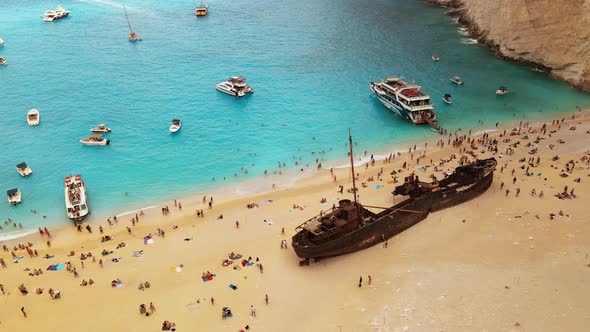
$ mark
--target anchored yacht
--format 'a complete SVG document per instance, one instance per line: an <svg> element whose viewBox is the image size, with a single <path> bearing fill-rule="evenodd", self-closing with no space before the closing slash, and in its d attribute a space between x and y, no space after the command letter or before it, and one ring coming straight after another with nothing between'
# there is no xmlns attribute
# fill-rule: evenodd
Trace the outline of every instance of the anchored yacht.
<svg viewBox="0 0 590 332"><path fill-rule="evenodd" d="M436 115L434 112L434 107L430 101L430 96L422 91L420 86L407 84L402 78L396 77L390 77L378 83L372 82L370 84L372 90L383 105L401 117L410 121L415 124L420 124L428 122L434 122L436 119Z"/></svg>
<svg viewBox="0 0 590 332"><path fill-rule="evenodd" d="M30 167L24 162L23 162L16 165L16 169L19 174L24 177L28 176L32 174L32 171Z"/></svg>
<svg viewBox="0 0 590 332"><path fill-rule="evenodd" d="M245 83L246 78L237 76L232 76L226 81L216 84L216 89L227 94L232 95L238 97L243 97L244 95L253 93L252 88Z"/></svg>
<svg viewBox="0 0 590 332"><path fill-rule="evenodd" d="M15 188L7 191L7 195L8 201L10 205L15 205L21 203L21 197L22 199L21 192L16 188Z"/></svg>
<svg viewBox="0 0 590 332"><path fill-rule="evenodd" d="M0 65L7 65L8 63L5 57L1 56L0 57Z"/></svg>
<svg viewBox="0 0 590 332"><path fill-rule="evenodd" d="M80 221L89 214L89 208L87 204L87 196L84 182L79 174L74 177L70 176L64 178L64 183L65 205L68 218L76 222Z"/></svg>
<svg viewBox="0 0 590 332"><path fill-rule="evenodd" d="M48 22L52 22L56 20L62 19L69 16L70 12L70 11L67 10L60 6L59 6L54 10L49 10L45 11L43 18L43 21Z"/></svg>

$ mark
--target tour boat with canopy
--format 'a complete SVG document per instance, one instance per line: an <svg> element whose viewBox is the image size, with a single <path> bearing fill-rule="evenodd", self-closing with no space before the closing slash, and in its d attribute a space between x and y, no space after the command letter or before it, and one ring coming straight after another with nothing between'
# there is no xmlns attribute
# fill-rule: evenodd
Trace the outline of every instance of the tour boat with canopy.
<svg viewBox="0 0 590 332"><path fill-rule="evenodd" d="M89 208L87 202L87 195L84 181L82 180L81 175L76 175L75 177L71 176L65 177L64 182L65 205L68 218L75 222L79 222L89 214Z"/></svg>
<svg viewBox="0 0 590 332"><path fill-rule="evenodd" d="M18 188L12 188L14 189L7 190L7 195L8 201L10 205L15 205L21 203L22 196L20 190L19 192Z"/></svg>
<svg viewBox="0 0 590 332"><path fill-rule="evenodd" d="M16 165L16 169L19 174L24 177L28 176L32 174L32 170L31 169L25 162L22 162Z"/></svg>

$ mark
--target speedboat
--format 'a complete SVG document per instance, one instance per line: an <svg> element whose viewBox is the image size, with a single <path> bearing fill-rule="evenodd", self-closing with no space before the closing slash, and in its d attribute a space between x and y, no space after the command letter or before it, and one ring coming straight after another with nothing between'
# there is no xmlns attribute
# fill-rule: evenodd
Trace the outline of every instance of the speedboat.
<svg viewBox="0 0 590 332"><path fill-rule="evenodd" d="M92 132L97 133L107 133L111 132L111 129L105 126L107 125L103 123L91 129Z"/></svg>
<svg viewBox="0 0 590 332"><path fill-rule="evenodd" d="M204 16L208 14L208 4L203 2L201 2L196 8L195 10L196 16Z"/></svg>
<svg viewBox="0 0 590 332"><path fill-rule="evenodd" d="M227 94L232 95L238 98L244 96L244 95L253 93L252 88L248 86L245 82L246 78L237 76L232 76L226 81L216 84L216 89L222 92Z"/></svg>
<svg viewBox="0 0 590 332"><path fill-rule="evenodd" d="M80 221L89 214L89 208L87 202L87 196L85 186L85 184L80 175L76 175L75 177L69 176L64 179L65 206L68 218L76 222Z"/></svg>
<svg viewBox="0 0 590 332"><path fill-rule="evenodd" d="M1 56L0 57L0 65L7 65L8 63L5 57Z"/></svg>
<svg viewBox="0 0 590 332"><path fill-rule="evenodd" d="M452 103L452 99L450 94L445 94L442 99L445 103L450 104Z"/></svg>
<svg viewBox="0 0 590 332"><path fill-rule="evenodd" d="M60 6L59 6L54 10L49 10L45 11L43 18L43 21L48 22L52 22L66 17L70 15L70 11L67 10Z"/></svg>
<svg viewBox="0 0 590 332"><path fill-rule="evenodd" d="M40 121L40 114L38 110L36 109L32 109L28 111L27 116L27 122L29 126L35 126L39 125Z"/></svg>
<svg viewBox="0 0 590 332"><path fill-rule="evenodd" d="M461 79L460 77L456 76L455 76L451 78L450 81L458 85L463 85L464 83Z"/></svg>
<svg viewBox="0 0 590 332"><path fill-rule="evenodd" d="M102 146L110 144L110 140L108 139L103 138L102 135L98 134L92 134L94 135L90 135L88 138L82 139L81 138L80 143L91 146Z"/></svg>
<svg viewBox="0 0 590 332"><path fill-rule="evenodd" d="M431 57L434 62L435 60L435 62L440 60L440 57L437 55L432 55L432 57Z"/></svg>
<svg viewBox="0 0 590 332"><path fill-rule="evenodd" d="M8 201L10 205L15 205L21 203L21 192L16 188L14 188L7 191L7 193Z"/></svg>
<svg viewBox="0 0 590 332"><path fill-rule="evenodd" d="M509 91L506 87L502 86L497 90L496 91L496 95L504 95L508 93L509 93Z"/></svg>
<svg viewBox="0 0 590 332"><path fill-rule="evenodd" d="M436 115L434 111L434 106L430 101L430 96L421 89L423 87L406 83L402 77L389 77L379 83L371 82L370 85L371 89L382 104L391 111L403 118L410 121L414 124L430 123L436 121Z"/></svg>
<svg viewBox="0 0 590 332"><path fill-rule="evenodd" d="M171 133L175 133L179 131L182 125L181 121L178 119L174 119L173 118L172 123L169 128L169 130Z"/></svg>
<svg viewBox="0 0 590 332"><path fill-rule="evenodd" d="M32 171L30 167L24 162L23 162L16 165L16 169L19 174L24 177L28 176L32 174Z"/></svg>

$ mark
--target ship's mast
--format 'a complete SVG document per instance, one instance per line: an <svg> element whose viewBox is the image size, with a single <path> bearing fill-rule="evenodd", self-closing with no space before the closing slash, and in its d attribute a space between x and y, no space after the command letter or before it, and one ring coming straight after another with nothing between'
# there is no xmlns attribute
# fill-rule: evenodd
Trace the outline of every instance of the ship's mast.
<svg viewBox="0 0 590 332"><path fill-rule="evenodd" d="M350 149L349 153L350 153L351 166L352 178L353 186L353 190L355 206L356 206L357 202L357 192L355 178L354 164L353 147L353 143L351 134L351 130L349 127L349 145Z"/></svg>
<svg viewBox="0 0 590 332"><path fill-rule="evenodd" d="M124 4L123 3L123 7L125 15L125 16L129 29L130 33L133 32L132 27L131 27L127 12L126 13L126 8Z"/></svg>

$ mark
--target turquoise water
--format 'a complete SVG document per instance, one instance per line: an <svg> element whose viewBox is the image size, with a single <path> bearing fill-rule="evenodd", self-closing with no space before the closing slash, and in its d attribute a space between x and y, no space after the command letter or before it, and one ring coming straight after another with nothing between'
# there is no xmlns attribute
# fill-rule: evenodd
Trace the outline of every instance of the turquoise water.
<svg viewBox="0 0 590 332"><path fill-rule="evenodd" d="M91 209L95 218L212 188L235 179L262 175L264 169L275 170L279 160L292 167L294 158L311 163L317 156L310 152L327 150L326 159L345 157L347 128L351 127L360 150L373 150L435 135L427 126L411 126L388 111L372 95L368 83L394 74L413 79L432 95L441 125L449 129L475 127L480 119L490 123L544 116L590 105L590 98L557 81L519 65L497 59L486 48L466 44L442 9L430 7L418 1L389 0L365 1L341 0L301 0L296 2L272 0L236 0L210 1L210 15L198 19L193 15L194 1L128 0L126 4L131 22L144 41L136 44L127 42L127 29L120 1L60 1L72 13L68 19L44 24L39 16L60 2L32 0L4 0L0 2L0 37L6 41L0 52L11 64L0 69L0 141L3 147L0 162L0 190L18 187L23 193L23 203L15 207L0 202L0 219L10 218L28 228L68 222L63 207L63 176L81 173L87 183ZM215 91L214 85L232 75L244 75L256 93L239 100ZM103 121L113 129L111 147L83 147L78 140L89 135L89 129ZM25 117L31 107L41 110L41 126L28 128ZM35 172L30 178L20 178L14 165L25 160ZM167 131L173 117L183 120L183 129L174 136ZM512 94L499 98L493 93L499 85L508 85ZM447 81L452 75L460 75L466 83L461 88ZM453 106L445 105L440 98L447 92L454 96ZM429 56L438 53L442 60L434 64Z"/></svg>

